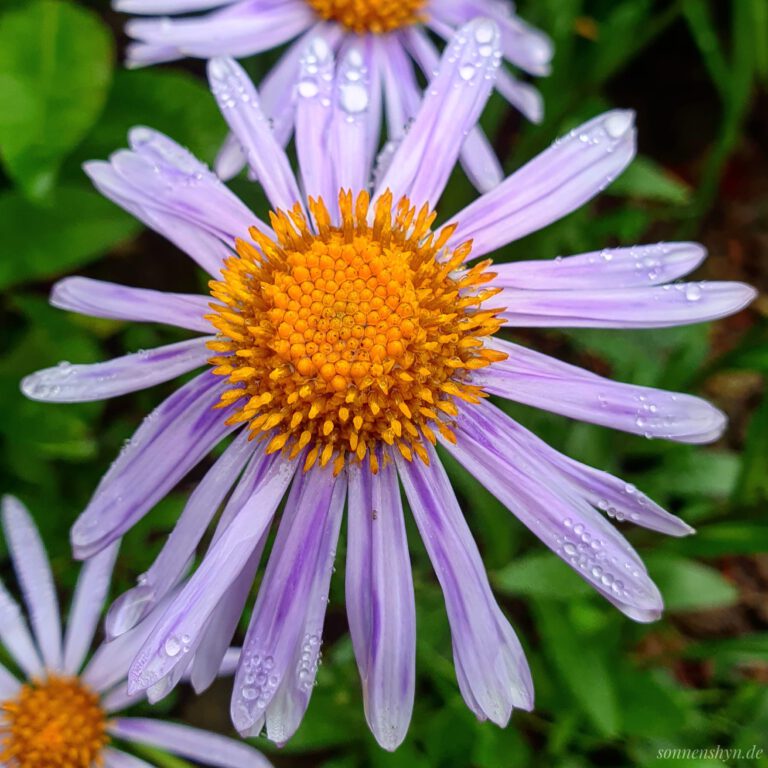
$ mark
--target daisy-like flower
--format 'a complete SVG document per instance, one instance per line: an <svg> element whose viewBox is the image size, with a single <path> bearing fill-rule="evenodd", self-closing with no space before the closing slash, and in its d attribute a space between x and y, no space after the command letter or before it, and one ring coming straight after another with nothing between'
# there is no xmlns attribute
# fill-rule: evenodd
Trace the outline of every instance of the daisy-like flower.
<svg viewBox="0 0 768 768"><path fill-rule="evenodd" d="M478 717L504 725L515 707L532 707L532 683L520 643L493 597L480 555L434 446L440 442L535 534L621 611L640 622L659 617L663 601L637 554L603 513L674 536L692 530L629 484L557 453L489 402L491 394L633 433L697 444L716 439L726 423L721 412L696 397L618 383L499 338L502 327L653 328L712 320L748 305L755 291L741 283L673 283L701 263L705 250L692 243L658 244L492 266L488 254L582 206L620 173L636 153L632 112L611 110L576 129L437 229L431 208L440 198L463 141L489 95L502 41L494 22L480 19L465 26L450 44L411 129L370 195L364 116L338 113L324 101L322 72L297 104L297 140L304 193L259 107L258 94L240 67L229 58L209 63L210 84L229 124L251 156L272 209L268 225L244 206L213 173L170 139L144 127L132 130L129 149L85 168L102 192L174 242L211 274L211 297L161 293L81 278L64 279L52 291L55 306L100 317L166 323L201 333L201 337L94 365L63 364L25 379L23 389L32 398L62 402L100 399L138 390L211 363L148 416L103 479L71 534L76 555L90 558L123 534L230 433L236 436L194 491L162 553L137 586L111 608L107 631L120 636L178 584L216 510L225 506L209 550L141 648L129 676L131 690L170 687L189 667L193 684L204 687L234 633L277 509L288 494L248 629L235 680L231 713L238 731L284 742L297 729L309 701L317 668L328 590L345 501L348 507L346 581L348 618L370 727L383 747L396 748L408 728L414 695L415 640L414 597L399 484L403 489L442 588L451 629L456 675L466 703Z"/></svg>
<svg viewBox="0 0 768 768"><path fill-rule="evenodd" d="M553 48L547 36L525 24L514 12L514 6L506 0L258 0L115 0L115 8L133 14L165 17L129 20L125 30L136 42L127 48L128 65L139 66L191 56L207 59L219 56L245 57L292 42L260 86L261 108L272 121L279 142L286 145L294 129L296 100L316 86L314 78L302 78L301 58L309 55L319 67L333 51L341 58L352 57L357 66L345 73L344 85L336 94L340 108L365 113L372 126L367 153L372 157L378 148L382 110L385 114L388 138L393 141L401 139L423 96L417 73L431 80L440 57L429 32L448 41L459 27L478 16L494 19L501 29L500 43L505 62L531 75L548 75ZM503 172L491 147L480 128L471 127L461 154L462 165L473 184L483 192L502 181ZM501 95L530 120L538 122L544 113L539 92L503 67L498 71L495 85ZM234 176L246 164L247 148L240 145L235 132L227 140L215 166L224 179ZM314 50L307 55L307 41L314 41ZM183 16L198 11L210 11L201 15Z"/></svg>
<svg viewBox="0 0 768 768"><path fill-rule="evenodd" d="M143 693L132 695L127 692L126 681L129 664L151 629L156 613L117 640L103 644L87 659L108 589L119 542L114 543L84 565L77 583L66 629L63 634L55 588L44 546L36 527L24 506L16 498L5 496L2 501L2 524L13 565L25 600L32 629L28 625L18 604L0 581L0 643L22 674L22 680L0 664L0 765L9 768L149 768L150 764L118 748L132 744L155 747L215 768L270 768L270 764L258 751L236 740L187 726L153 719L119 716L119 712L145 697ZM229 652L221 670L231 672L237 653Z"/></svg>

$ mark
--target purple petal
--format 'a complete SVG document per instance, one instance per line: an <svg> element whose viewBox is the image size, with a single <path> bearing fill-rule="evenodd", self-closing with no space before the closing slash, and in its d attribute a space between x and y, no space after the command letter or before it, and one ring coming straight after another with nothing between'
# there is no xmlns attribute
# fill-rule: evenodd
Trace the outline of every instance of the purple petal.
<svg viewBox="0 0 768 768"><path fill-rule="evenodd" d="M389 169L377 186L377 195L390 188L396 200L407 194L418 206L427 202L434 207L439 199L455 164L468 131L474 127L489 96L496 70L499 64L499 39L497 26L487 20L479 19L468 24L459 31L444 52L437 75L431 82L415 120L396 151ZM425 49L418 33L410 30L409 40L419 48L414 52Z"/></svg>
<svg viewBox="0 0 768 768"><path fill-rule="evenodd" d="M103 400L148 388L180 376L206 364L212 354L206 345L216 337L211 336L194 339L126 355L103 363L76 365L64 362L56 366L38 371L25 377L21 383L21 390L30 399L49 402L86 402Z"/></svg>
<svg viewBox="0 0 768 768"><path fill-rule="evenodd" d="M278 454L273 454L262 464L261 481L258 489L234 518L219 540L211 548L198 568L166 611L138 654L129 671L129 693L155 685L173 670L197 642L208 618L230 586L235 581L258 546L269 525L294 471L294 465L287 462Z"/></svg>
<svg viewBox="0 0 768 768"><path fill-rule="evenodd" d="M296 90L296 132L295 141L303 185L307 197L322 197L326 202L335 200L339 191L335 183L334 167L328 144L334 81L333 77L335 65L332 50L323 37L313 37L307 45L300 62L300 68Z"/></svg>
<svg viewBox="0 0 768 768"><path fill-rule="evenodd" d="M9 593L4 584L0 580L0 642L28 679L42 673L43 665L19 605Z"/></svg>
<svg viewBox="0 0 768 768"><path fill-rule="evenodd" d="M474 382L492 394L573 418L648 437L655 437L689 443L704 443L714 441L722 434L726 424L726 416L704 400L688 395L617 382L517 345L494 339L488 345L507 354L508 358L476 373Z"/></svg>
<svg viewBox="0 0 768 768"><path fill-rule="evenodd" d="M481 256L556 221L581 206L601 191L629 164L635 153L634 114L630 111L615 110L603 114L574 130L509 177L496 188L478 199L455 217L460 226L448 246L454 246L469 239L473 240L472 257Z"/></svg>
<svg viewBox="0 0 768 768"><path fill-rule="evenodd" d="M709 281L700 283L679 283L641 288L617 288L605 290L552 290L524 291L505 288L496 300L507 307L501 315L509 326L530 327L659 328L710 321L736 313L750 304L757 296L756 290L742 282Z"/></svg>
<svg viewBox="0 0 768 768"><path fill-rule="evenodd" d="M119 12L151 15L185 13L207 10L242 1L240 0L113 0L112 7Z"/></svg>
<svg viewBox="0 0 768 768"><path fill-rule="evenodd" d="M189 56L203 58L211 58L224 55L240 58L253 55L279 46L300 34L317 20L314 11L302 0L284 0L267 7L252 9L250 3L245 2L201 16L176 20L165 18L154 20L134 20L126 23L126 31L129 36L143 44L162 49L172 49L176 57Z"/></svg>
<svg viewBox="0 0 768 768"><path fill-rule="evenodd" d="M625 538L582 498L569 488L549 465L512 438L508 424L511 420L486 403L461 409L456 445L445 443L445 448L503 503L512 511L515 516L589 583L630 618L646 622L658 619L663 607L662 598L637 554Z"/></svg>
<svg viewBox="0 0 768 768"><path fill-rule="evenodd" d="M467 704L480 719L488 718L500 726L506 725L514 707L531 709L533 705L533 688L529 669L517 637L493 597L480 556L445 472L434 450L429 446L429 467L418 461L409 462L396 455L397 467L420 533L443 591L453 640L454 661L461 690Z"/></svg>
<svg viewBox="0 0 768 768"><path fill-rule="evenodd" d="M0 698L4 701L14 698L17 694L21 685L14 675L9 672L1 663L0 666Z"/></svg>
<svg viewBox="0 0 768 768"><path fill-rule="evenodd" d="M123 286L118 284L82 277L68 277L56 283L52 289L50 303L58 308L90 316L138 322L156 322L210 334L212 327L203 316L209 312L208 305L210 297L186 294L172 293Z"/></svg>
<svg viewBox="0 0 768 768"><path fill-rule="evenodd" d="M110 724L110 733L121 740L159 748L181 757L201 762L206 765L218 768L271 768L269 761L260 753L248 745L221 735L178 724L153 719L137 718L117 718Z"/></svg>
<svg viewBox="0 0 768 768"><path fill-rule="evenodd" d="M273 209L289 210L302 199L285 151L276 140L273 131L259 105L259 96L250 79L240 65L230 58L214 58L208 64L208 77L212 92L224 117L244 151L249 165L257 176Z"/></svg>
<svg viewBox="0 0 768 768"><path fill-rule="evenodd" d="M381 67L382 84L389 139L396 140L403 136L412 117L417 113L421 100L421 89L417 83L413 66L398 35L375 36L374 43L377 47L377 58Z"/></svg>
<svg viewBox="0 0 768 768"><path fill-rule="evenodd" d="M77 674L91 646L109 588L113 569L120 545L119 540L83 564L77 583L67 622L64 645L63 671L71 675Z"/></svg>
<svg viewBox="0 0 768 768"><path fill-rule="evenodd" d="M38 531L31 517L19 500L11 496L4 496L2 500L2 525L11 558L27 607L32 628L46 668L59 671L62 667L62 634L58 602L48 557Z"/></svg>
<svg viewBox="0 0 768 768"><path fill-rule="evenodd" d="M158 556L136 586L119 597L109 609L106 624L106 630L109 637L119 636L133 627L151 611L157 604L183 577L185 569L222 502L231 489L245 465L258 450L248 438L250 433L244 429L236 437L194 490Z"/></svg>
<svg viewBox="0 0 768 768"><path fill-rule="evenodd" d="M70 534L76 558L88 558L119 537L146 514L193 467L222 439L235 428L226 424L229 409L214 409L222 392L228 388L228 382L207 371L179 389L148 416L101 480L88 506L75 523Z"/></svg>
<svg viewBox="0 0 768 768"><path fill-rule="evenodd" d="M603 290L652 286L673 281L695 270L706 258L706 250L698 243L678 242L605 249L593 252L547 260L521 261L493 266L497 275L493 284L500 287L527 290Z"/></svg>
<svg viewBox="0 0 768 768"><path fill-rule="evenodd" d="M476 126L470 130L462 147L460 155L462 166L469 180L476 189L482 193L490 191L503 181L504 173L493 149L486 136L480 128Z"/></svg>
<svg viewBox="0 0 768 768"><path fill-rule="evenodd" d="M153 768L150 764L145 761L127 753L112 747L106 747L104 751L105 768Z"/></svg>
<svg viewBox="0 0 768 768"><path fill-rule="evenodd" d="M283 685L290 686L295 709L300 709L311 693L320 645L320 635L305 636L308 619L323 621L326 600L312 600L313 595L319 595L330 578L333 563L332 552L322 549L325 543L335 548L332 533L338 530L346 486L344 475L334 479L329 468L315 467L307 473L298 473L293 483L253 613L235 680L231 708L233 723L241 733L262 727L270 704ZM272 722L272 737L282 737L296 721L292 718L275 732L279 722ZM313 609L322 607L317 616Z"/></svg>
<svg viewBox="0 0 768 768"><path fill-rule="evenodd" d="M414 700L416 631L413 583L397 475L393 463L388 463L374 476L366 464L349 466L349 502L346 581L348 616L353 645L363 685L366 719L379 744L392 752L403 741L410 723Z"/></svg>
<svg viewBox="0 0 768 768"><path fill-rule="evenodd" d="M496 88L501 95L530 121L538 124L544 119L544 106L543 99L539 91L527 83L514 78L503 66L498 72L496 82Z"/></svg>
<svg viewBox="0 0 768 768"><path fill-rule="evenodd" d="M244 151L238 140L233 133L229 132L218 153L214 162L214 170L218 177L224 181L229 181L240 173L246 165L246 156Z"/></svg>

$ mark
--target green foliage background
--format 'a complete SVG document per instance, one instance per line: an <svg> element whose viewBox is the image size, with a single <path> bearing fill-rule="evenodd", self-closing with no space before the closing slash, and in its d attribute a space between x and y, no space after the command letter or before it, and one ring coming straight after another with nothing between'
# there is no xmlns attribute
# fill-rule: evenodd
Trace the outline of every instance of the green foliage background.
<svg viewBox="0 0 768 768"><path fill-rule="evenodd" d="M635 625L599 599L462 470L449 467L499 597L526 646L537 687L537 711L516 714L506 731L474 720L458 695L441 597L417 536L411 536L418 609L418 694L410 736L394 756L379 751L364 724L359 685L344 617L342 567L332 585L323 665L306 720L295 739L280 752L261 740L278 766L457 768L624 766L716 766L737 764L732 758L660 759L660 749L768 747L768 536L764 513L768 487L768 407L764 387L768 363L768 304L763 296L750 311L717 324L662 331L522 333L521 341L625 380L704 394L728 412L732 426L718 445L700 448L648 441L519 407L508 410L563 452L627 478L697 527L698 536L676 541L643 531L629 531L666 597L667 615L654 626ZM20 495L36 516L51 554L62 597L69 598L78 569L69 556L67 530L121 444L172 384L99 405L53 406L24 401L17 388L22 375L60 361L89 362L179 339L171 330L66 315L46 305L51 281L72 272L142 286L180 291L202 289L205 281L188 260L93 191L79 165L124 146L127 128L143 123L167 132L209 162L226 132L195 61L129 72L119 66L122 19L99 0L0 0L0 275L2 326L0 372L0 489ZM765 292L768 267L768 4L765 0L530 0L519 3L521 15L553 36L557 50L552 77L540 82L548 113L542 126L527 125L496 97L482 119L508 169L515 168L569 128L610 105L638 108L641 156L602 198L559 223L506 249L499 259L544 258L610 245L678 238L702 239L712 254L699 276L748 280ZM126 539L116 573L116 595L150 564L199 473L158 506ZM183 690L159 708L170 715L227 732L228 686L222 683L200 699ZM440 208L449 214L474 194L458 172ZM238 179L233 186L258 212L266 205L254 185ZM269 63L263 59L246 64L257 79ZM152 755L159 766L187 765L161 755ZM3 550L3 578L12 579Z"/></svg>

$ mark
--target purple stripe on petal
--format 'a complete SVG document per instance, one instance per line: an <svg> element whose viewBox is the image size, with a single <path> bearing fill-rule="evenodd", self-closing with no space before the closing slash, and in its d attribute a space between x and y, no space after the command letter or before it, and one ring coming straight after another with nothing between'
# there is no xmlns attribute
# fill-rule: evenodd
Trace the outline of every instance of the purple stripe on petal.
<svg viewBox="0 0 768 768"><path fill-rule="evenodd" d="M176 391L147 417L102 479L86 509L74 524L70 535L76 558L88 558L120 536L140 519L193 467L222 439L236 427L225 424L230 409L214 409L222 392L229 388L229 382L207 371Z"/></svg>
<svg viewBox="0 0 768 768"><path fill-rule="evenodd" d="M5 495L2 500L2 525L9 551L27 607L32 628L46 668L52 670L60 670L62 665L62 634L58 602L50 566L44 546L37 529L28 512L18 499Z"/></svg>
<svg viewBox="0 0 768 768"><path fill-rule="evenodd" d="M750 304L757 296L755 289L743 283L733 282L708 281L700 283L679 283L643 288L616 288L608 290L552 290L524 291L505 288L496 300L507 308L501 315L508 325L525 327L659 328L710 321L736 313Z"/></svg>
<svg viewBox="0 0 768 768"><path fill-rule="evenodd" d="M25 377L21 383L21 390L30 399L49 402L88 402L101 400L148 388L180 376L206 364L211 355L206 343L215 340L214 335L189 340L148 350L144 350L101 363L78 365L63 362L56 366L38 371Z"/></svg>
<svg viewBox="0 0 768 768"><path fill-rule="evenodd" d="M529 669L517 637L493 597L480 556L445 472L434 450L428 446L430 465L426 466L419 461L408 462L396 454L397 468L423 541L442 588L451 629L455 664L462 693L468 706L482 719L487 718L502 727L507 723L514 707L529 709L533 707L533 688Z"/></svg>
<svg viewBox="0 0 768 768"><path fill-rule="evenodd" d="M473 380L489 393L576 419L640 435L692 443L706 443L717 439L725 428L726 418L723 413L702 399L688 395L617 382L517 345L495 339L487 345L509 355L507 359L477 372Z"/></svg>
<svg viewBox="0 0 768 768"><path fill-rule="evenodd" d="M319 580L330 578L333 562L328 552L321 552L323 543L341 515L346 487L345 476L333 478L330 467L322 468L316 466L308 472L296 474L258 595L244 645L240 664L234 683L231 712L235 727L242 733L263 725L268 707L286 680L295 681L297 695L307 694L311 691L320 643L320 636L305 637L305 627L315 605L310 605L311 596L317 593ZM297 654L302 663L297 670ZM310 690L301 690L306 683Z"/></svg>
<svg viewBox="0 0 768 768"><path fill-rule="evenodd" d="M662 598L637 554L623 536L553 471L549 465L507 437L504 426L509 417L502 418L499 411L483 403L462 409L459 419L456 445L445 443L445 448L503 503L542 541L605 597L629 617L644 622L658 620L663 607Z"/></svg>
<svg viewBox="0 0 768 768"><path fill-rule="evenodd" d="M481 197L458 214L453 221L459 223L459 228L447 246L452 247L469 239L473 240L472 257L481 256L539 229L577 209L601 191L629 164L635 153L634 114L630 111L615 110L604 114L575 129L509 177L496 188Z"/></svg>
<svg viewBox="0 0 768 768"><path fill-rule="evenodd" d="M688 242L662 243L609 249L547 260L524 261L495 265L494 270L498 276L494 279L494 286L525 290L604 290L620 288L645 287L670 282L684 276L698 267L706 257L706 250L700 244Z"/></svg>
<svg viewBox="0 0 768 768"><path fill-rule="evenodd" d="M64 645L63 671L71 675L77 674L90 648L109 589L113 569L120 545L119 540L83 564L77 583L67 623Z"/></svg>
<svg viewBox="0 0 768 768"><path fill-rule="evenodd" d="M260 543L292 477L296 466L285 461L280 454L272 454L262 465L262 480L257 490L243 506L219 539L211 548L197 569L155 627L131 666L129 674L129 693L154 686L174 669L197 643L208 619L225 593L241 572Z"/></svg>
<svg viewBox="0 0 768 768"><path fill-rule="evenodd" d="M468 24L458 32L444 52L437 75L432 80L413 123L397 149L389 169L377 186L377 195L390 188L396 201L403 195L408 195L418 207L424 203L436 206L453 168L468 131L474 127L488 98L499 63L499 29L489 20L479 19ZM411 29L405 37L420 66L429 72L432 67L431 45L423 32Z"/></svg>
<svg viewBox="0 0 768 768"><path fill-rule="evenodd" d="M405 737L412 714L415 685L415 650L416 644L415 605L410 561L397 476L394 466L390 461L374 476L367 464L349 466L349 499L346 583L348 616L353 643L363 685L366 719L379 744L390 751L396 749Z"/></svg>
<svg viewBox="0 0 768 768"><path fill-rule="evenodd" d="M244 151L249 165L258 178L273 209L290 210L301 198L297 183L284 150L276 140L273 132L260 106L258 94L250 79L241 66L231 58L214 58L208 64L208 78L212 92L224 117Z"/></svg>
<svg viewBox="0 0 768 768"><path fill-rule="evenodd" d="M117 718L111 724L109 733L124 741L160 748L181 757L190 759L217 768L271 768L269 761L251 746L224 736L183 725L153 719L137 718Z"/></svg>
<svg viewBox="0 0 768 768"><path fill-rule="evenodd" d="M133 627L180 581L206 530L222 502L231 489L246 464L255 453L264 454L248 438L248 430L243 430L236 437L194 490L158 556L137 585L119 597L110 607L106 622L106 630L109 637L119 636Z"/></svg>
<svg viewBox="0 0 768 768"><path fill-rule="evenodd" d="M213 328L203 316L209 312L208 305L210 297L187 294L170 293L145 289L128 287L113 283L82 277L68 277L56 283L52 289L50 303L58 308L90 316L139 322L153 322L162 323L209 334Z"/></svg>

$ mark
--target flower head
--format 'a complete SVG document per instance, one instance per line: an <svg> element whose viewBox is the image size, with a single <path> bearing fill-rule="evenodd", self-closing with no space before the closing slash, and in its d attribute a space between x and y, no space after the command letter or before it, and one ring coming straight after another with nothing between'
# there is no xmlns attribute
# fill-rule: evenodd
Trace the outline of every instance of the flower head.
<svg viewBox="0 0 768 768"><path fill-rule="evenodd" d="M0 664L0 763L8 768L122 768L129 765L148 768L148 764L115 748L113 740L156 747L220 768L269 768L269 762L252 748L219 735L176 724L142 718L121 717L117 713L144 698L144 694L130 695L126 689L127 667L158 617L157 612L119 639L101 645L84 666L106 595L118 544L112 545L84 565L77 585L66 633L62 636L55 590L49 564L35 525L23 505L13 497L2 498L2 524L13 562L26 601L33 630L31 634L17 603L0 582L0 641L23 675L23 682ZM237 653L229 653L220 671L231 671Z"/></svg>
<svg viewBox="0 0 768 768"><path fill-rule="evenodd" d="M297 123L296 105L302 93L314 87L312 74L325 67L335 54L351 66L341 69L335 98L357 110L368 104L376 106L367 111L373 133L367 151L371 158L378 148L382 104L385 112L387 138L392 142L401 140L423 97L416 72L430 80L440 58L430 32L448 42L456 30L472 19L484 17L494 20L500 29L500 51L507 63L533 76L547 75L553 47L546 35L528 26L513 13L513 5L501 0L344 0L115 0L116 9L148 17L170 14L161 18L132 19L125 28L135 42L128 48L128 64L136 67L190 56L208 59L221 56L245 57L293 42L260 86L263 111L273 122L279 142L286 145ZM460 158L471 181L481 190L488 190L503 179L503 172L485 136L478 127L472 126ZM534 122L541 120L543 109L540 93L503 67L494 83L502 96ZM254 171L248 150L233 132L228 139L217 162L217 170L225 179L236 174L248 162ZM201 15L185 16L198 11L208 11ZM484 43L492 44L490 31Z"/></svg>
<svg viewBox="0 0 768 768"><path fill-rule="evenodd" d="M22 386L30 397L59 401L91 400L136 390L212 364L154 410L109 470L71 534L78 556L94 556L136 522L223 438L237 433L191 496L163 551L139 584L112 605L107 632L120 637L163 600L162 614L130 668L130 688L163 694L188 669L196 689L206 687L236 628L279 505L287 497L237 667L231 712L238 731L284 742L297 730L309 702L318 663L325 609L345 500L348 507L346 581L348 617L369 725L382 746L393 750L405 736L412 710L415 673L414 596L399 483L402 487L444 593L458 683L465 700L478 717L504 725L514 708L532 708L533 690L528 667L514 631L494 600L477 548L434 447L439 441L549 547L620 610L638 621L653 621L662 611L662 599L636 552L603 512L670 535L686 535L692 529L630 485L555 452L487 400L489 393L632 433L693 443L716 440L725 425L722 413L698 398L615 382L500 338L505 329L520 326L651 328L710 320L743 309L755 293L742 283L674 283L699 265L705 252L692 242L609 249L557 259L490 266L487 257L495 250L569 213L592 198L625 168L636 152L632 112L614 110L582 125L438 228L432 212L489 93L501 42L495 26L484 20L467 24L451 43L411 128L372 186L365 109L353 114L325 106L320 71L297 105L297 144L303 192L259 106L259 96L236 62L216 59L208 65L211 84L229 123L258 165L257 174L273 209L268 224L246 208L213 173L166 137L141 127L130 134L131 149L85 168L99 189L188 252L212 276L211 297L159 293L78 278L63 280L53 291L54 305L92 315L166 323L202 333L203 337L96 365L63 365L30 376ZM223 504L211 545L188 582L184 572L207 528Z"/></svg>

